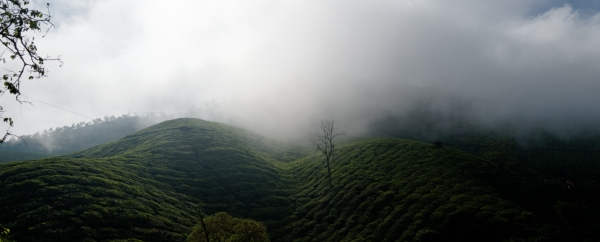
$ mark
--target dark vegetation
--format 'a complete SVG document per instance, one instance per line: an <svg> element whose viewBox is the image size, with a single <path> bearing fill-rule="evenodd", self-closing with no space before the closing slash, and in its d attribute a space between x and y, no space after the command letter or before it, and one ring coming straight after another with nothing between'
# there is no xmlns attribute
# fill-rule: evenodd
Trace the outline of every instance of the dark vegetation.
<svg viewBox="0 0 600 242"><path fill-rule="evenodd" d="M270 242L266 228L262 223L248 219L236 218L224 212L219 212L201 221L203 226L196 226L187 238L186 242L206 242L210 241L215 242Z"/></svg>
<svg viewBox="0 0 600 242"><path fill-rule="evenodd" d="M11 229L12 235L20 241L74 241L81 240L98 241L133 238L149 241L183 241L198 219L195 212L197 202L203 202L205 211L209 214L225 210L237 217L249 217L262 221L276 220L291 209L286 190L293 184L276 164L277 160L293 160L276 144L257 135L226 125L190 119L179 119L159 124L127 136L120 140L62 157L23 162L11 162L0 166L0 212L0 223Z"/></svg>
<svg viewBox="0 0 600 242"><path fill-rule="evenodd" d="M6 238L10 232L10 230L6 228L0 228L0 242L5 241L3 242L8 242Z"/></svg>
<svg viewBox="0 0 600 242"><path fill-rule="evenodd" d="M598 132L584 130L561 136L554 132L540 128L531 130L520 130L512 124L493 128L482 125L478 125L459 117L443 118L433 112L423 110L414 113L416 117L402 120L391 117L373 126L371 137L389 137L415 139L434 143L438 142L445 147L455 148L491 161L500 168L500 174L506 184L495 187L505 197L516 202L535 214L538 241L600 241L600 207L597 205L600 201L600 136ZM566 180L576 183L575 189L567 189ZM570 219L562 219L562 211L568 211Z"/></svg>
<svg viewBox="0 0 600 242"><path fill-rule="evenodd" d="M468 118L458 115L447 117L433 111L425 105L401 118L390 116L374 124L368 137L388 137L409 139L422 141L430 143L439 142L445 147L452 147L482 157L495 152L499 155L510 153L510 160L502 159L495 161L508 168L524 167L540 170L546 176L569 178L584 177L594 180L598 178L594 176L600 171L600 133L588 130L582 130L561 136L557 135L557 131L553 132L543 128L533 129L521 129L515 125L507 124L492 127L474 123ZM503 152L498 153L502 148Z"/></svg>
<svg viewBox="0 0 600 242"><path fill-rule="evenodd" d="M148 241L184 241L198 222L197 204L202 202L204 212L211 214L223 211L234 216L263 222L267 227L271 241L466 241L471 240L494 241L567 241L600 240L598 217L599 188L592 172L597 159L591 156L588 162L578 162L563 151L546 151L543 156L526 156L545 143L538 140L525 147L500 135L455 134L438 137L442 146L410 140L394 138L361 140L338 146L340 150L331 166L332 189L330 189L324 157L301 148L287 146L232 126L195 119L177 119L158 124L109 143L57 157L31 161L11 162L0 166L0 228L7 227L16 241L122 241L129 239ZM544 157L554 157L556 167L566 166L570 170L554 172L545 169ZM564 189L567 178L577 186L573 189ZM573 159L569 167L557 157ZM578 143L580 148L594 143L590 140ZM462 146L469 153L453 148Z"/></svg>
<svg viewBox="0 0 600 242"><path fill-rule="evenodd" d="M294 214L288 218L288 225L279 231L286 241L353 241L359 239L367 241L438 241L442 240L457 241L486 238L488 241L521 234L531 214L512 202L505 200L495 192L493 184L485 182L498 175L498 168L489 162L453 149L435 148L435 146L415 141L396 139L376 139L352 144L341 148L338 160L334 167L334 190L326 190L327 184L320 169L321 164L318 158L306 158L289 165L299 181L307 181L298 188L298 192L289 196L297 202Z"/></svg>

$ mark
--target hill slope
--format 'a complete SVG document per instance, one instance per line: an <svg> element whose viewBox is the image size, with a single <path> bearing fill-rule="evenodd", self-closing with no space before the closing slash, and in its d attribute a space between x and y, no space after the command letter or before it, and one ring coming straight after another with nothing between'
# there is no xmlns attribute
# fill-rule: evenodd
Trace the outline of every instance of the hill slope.
<svg viewBox="0 0 600 242"><path fill-rule="evenodd" d="M198 120L178 119L156 125L128 136L120 140L57 158L4 164L0 169L0 194L4 194L0 200L0 211L14 211L10 213L0 213L0 223L11 228L16 237L30 241L52 238L63 238L100 240L122 238L140 238L152 241L163 241L149 234L156 233L168 235L164 241L182 237L196 221L195 205L202 200L205 212L210 213L225 210L233 215L253 218L259 220L277 220L291 210L287 191L292 184L275 164L276 157L281 160L292 159L286 156L282 147L259 136L231 126ZM131 204L124 216L118 219L124 223L113 223L109 220L99 220L92 224L83 212L93 207L104 211L97 216L104 219L122 208L124 203ZM59 216L40 216L26 223L22 219L29 218L34 210ZM93 228L77 234L64 234L67 228L75 229L87 227ZM87 198L74 203L65 203L60 201L71 201L74 194ZM144 235L130 233L138 230L151 231ZM138 196L130 196L129 190L143 192ZM164 211L172 211L172 217L165 216ZM28 200L36 200L39 202L18 204ZM147 200L157 203L148 208ZM29 233L39 228L43 233ZM56 227L46 227L49 223ZM179 221L180 213L184 220ZM164 199L169 203L161 203Z"/></svg>
<svg viewBox="0 0 600 242"><path fill-rule="evenodd" d="M505 238L519 231L520 224L526 222L528 213L496 193L492 180L500 177L499 169L488 162L454 149L436 149L431 145L414 141L395 139L377 139L344 145L333 168L334 189L329 190L320 155L301 158L302 152L235 127L196 119L176 119L155 125L110 143L54 158L0 165L0 223L10 228L17 239L24 241L103 241L117 239L137 238L147 241L181 241L197 221L195 204L202 201L204 211L209 214L221 211L265 222L271 234L272 241L350 241L361 238L371 241L424 241L442 238Z"/></svg>
<svg viewBox="0 0 600 242"><path fill-rule="evenodd" d="M8 151L0 151L0 164L15 161L31 160L43 158L54 155L51 153L44 153L30 152Z"/></svg>
<svg viewBox="0 0 600 242"><path fill-rule="evenodd" d="M498 169L488 162L454 149L437 149L431 145L415 141L396 139L377 139L353 143L342 148L340 156L334 166L332 175L334 188L329 191L322 164L318 157L308 157L291 165L290 170L298 182L298 192L290 196L297 204L293 215L287 218L288 225L276 232L283 237L282 241L354 241L360 238L370 241L457 241L475 238L493 240L519 233L519 228L527 219L528 213L511 202L504 200L484 180L497 179L499 175Z"/></svg>
<svg viewBox="0 0 600 242"><path fill-rule="evenodd" d="M181 240L190 231L189 227L197 221L194 209L194 199L175 192L166 184L158 182L134 164L117 160L52 159L24 162L14 162L3 165L0 175L3 182L0 186L0 223L10 228L17 241L100 241L112 238L138 238L150 241L159 234L172 239Z"/></svg>

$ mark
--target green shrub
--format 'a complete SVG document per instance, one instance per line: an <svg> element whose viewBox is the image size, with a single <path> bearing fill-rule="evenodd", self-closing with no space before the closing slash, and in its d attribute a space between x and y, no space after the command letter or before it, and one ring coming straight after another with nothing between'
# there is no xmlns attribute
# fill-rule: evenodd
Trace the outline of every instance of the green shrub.
<svg viewBox="0 0 600 242"><path fill-rule="evenodd" d="M266 227L262 223L247 219L235 218L224 212L220 212L208 217L202 222L195 226L192 232L187 238L187 242L206 242L207 233L209 241L232 242L269 242L269 238L266 231Z"/></svg>

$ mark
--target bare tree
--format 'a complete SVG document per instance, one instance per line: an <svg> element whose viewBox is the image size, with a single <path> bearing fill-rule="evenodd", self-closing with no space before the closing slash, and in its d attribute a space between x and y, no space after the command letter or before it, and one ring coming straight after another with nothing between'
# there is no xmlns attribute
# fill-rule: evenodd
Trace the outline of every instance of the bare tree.
<svg viewBox="0 0 600 242"><path fill-rule="evenodd" d="M335 140L338 136L345 135L345 133L338 130L333 121L326 120L320 122L320 128L317 133L318 137L318 141L311 140L316 146L316 151L322 152L325 157L328 173L330 188L332 188L331 173L330 165L334 160L336 156L337 151L337 147L335 145Z"/></svg>

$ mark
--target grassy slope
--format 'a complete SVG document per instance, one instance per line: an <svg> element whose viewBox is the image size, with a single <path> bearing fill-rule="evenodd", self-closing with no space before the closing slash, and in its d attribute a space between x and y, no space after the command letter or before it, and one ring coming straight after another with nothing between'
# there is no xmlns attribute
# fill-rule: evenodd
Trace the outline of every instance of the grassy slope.
<svg viewBox="0 0 600 242"><path fill-rule="evenodd" d="M55 155L52 153L30 152L8 151L0 151L0 164L15 161L19 161L30 160L39 159Z"/></svg>
<svg viewBox="0 0 600 242"><path fill-rule="evenodd" d="M274 232L283 237L280 241L352 241L361 238L371 241L416 241L463 240L470 238L485 238L491 240L508 237L519 232L521 224L527 220L523 210L511 202L504 200L483 180L498 176L498 171L492 164L454 149L436 149L432 146L421 142L397 139L377 139L346 145L340 152L341 156L333 167L333 176L334 188L329 190L324 170L319 158L308 157L290 165L290 170L298 181L298 192L291 196L297 206L293 215L286 218L287 226Z"/></svg>
<svg viewBox="0 0 600 242"><path fill-rule="evenodd" d="M334 189L329 190L319 155L297 160L302 153L243 130L227 125L193 119L178 119L165 122L127 136L120 140L56 158L0 165L0 222L10 228L19 240L27 241L46 240L97 240L137 238L149 241L180 241L197 220L194 204L203 201L205 213L226 211L234 215L265 221L274 241L350 241L361 237L371 241L414 241L441 238L491 237L500 238L518 232L520 223L526 220L522 209L497 195L489 180L500 175L492 164L454 149L436 149L425 143L395 139L378 139L345 145L333 168Z"/></svg>
<svg viewBox="0 0 600 242"><path fill-rule="evenodd" d="M190 233L189 226L196 222L193 199L175 192L166 184L156 181L148 172L125 160L116 160L100 159L96 160L74 159L54 159L21 162L13 162L2 166L0 191L1 195L0 200L0 222L10 229L19 241L75 241L87 238L97 240L124 237L133 237L153 241L158 233L171 238L183 238L185 233Z"/></svg>
<svg viewBox="0 0 600 242"><path fill-rule="evenodd" d="M280 210L289 210L290 201L286 197L292 183L289 175L284 173L277 165L279 160L293 160L294 156L289 156L285 147L256 134L228 125L191 119L178 119L159 124L128 136L120 140L103 145L67 155L66 157L100 157L115 156L137 161L154 169L154 179L170 184L177 192L190 195L201 200L209 213L226 210L236 216L242 216L260 220L277 219L281 216ZM264 207L269 207L269 211L262 211Z"/></svg>
<svg viewBox="0 0 600 242"><path fill-rule="evenodd" d="M43 238L48 241L59 237L74 240L86 238L98 240L136 237L150 241L180 241L196 220L195 203L204 202L204 211L210 214L224 209L233 215L247 217L263 221L278 220L292 209L287 194L292 182L274 163L274 159L288 160L295 158L287 156L283 149L260 136L226 125L198 120L180 119L156 125L108 144L57 158L22 162L14 162L0 166L0 195L0 211L12 211L8 213L0 213L0 222L11 228L17 238L33 241ZM38 202L21 203L30 199ZM157 232L168 237L156 236ZM29 233L32 229L40 233ZM126 208L125 204L133 204ZM26 215L37 211L34 215Z"/></svg>

